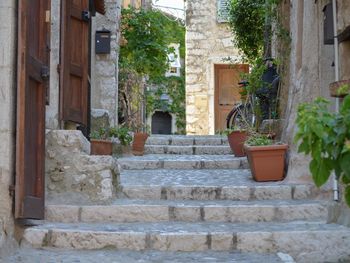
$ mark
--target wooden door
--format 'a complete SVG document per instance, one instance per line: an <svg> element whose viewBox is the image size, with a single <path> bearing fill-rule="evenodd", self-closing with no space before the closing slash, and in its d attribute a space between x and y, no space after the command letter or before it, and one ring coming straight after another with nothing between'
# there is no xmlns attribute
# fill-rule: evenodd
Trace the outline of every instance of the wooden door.
<svg viewBox="0 0 350 263"><path fill-rule="evenodd" d="M226 118L228 114L236 103L240 101L241 98L240 93L240 89L238 83L241 79L241 73L249 73L249 66L245 64L242 65L215 65L215 131L223 131L226 127Z"/></svg>
<svg viewBox="0 0 350 263"><path fill-rule="evenodd" d="M62 3L61 34L61 65L60 69L61 111L61 119L64 121L71 121L82 125L86 127L88 122L87 120L88 104L88 89L89 85L88 81L89 65L89 24L90 20L89 5L89 0L63 0Z"/></svg>
<svg viewBox="0 0 350 263"><path fill-rule="evenodd" d="M17 95L17 113L16 156L15 209L15 218L28 219L44 219L44 207L45 185L44 181L45 175L45 115L46 89L48 88L49 72L49 49L50 1L46 0L19 0L18 25L18 72Z"/></svg>

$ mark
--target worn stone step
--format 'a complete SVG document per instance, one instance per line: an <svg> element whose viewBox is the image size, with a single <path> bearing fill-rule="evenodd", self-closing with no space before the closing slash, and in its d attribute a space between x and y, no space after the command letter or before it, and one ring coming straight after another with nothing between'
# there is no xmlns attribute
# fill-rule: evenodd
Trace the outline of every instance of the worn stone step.
<svg viewBox="0 0 350 263"><path fill-rule="evenodd" d="M227 137L225 136L214 135L202 136L194 136L172 135L167 135L169 136L161 135L157 135L159 136L152 135L147 139L146 144L147 145L164 145L181 146L204 145L211 146L228 145Z"/></svg>
<svg viewBox="0 0 350 263"><path fill-rule="evenodd" d="M249 202L219 201L211 202L154 200L150 201L144 200L134 200L123 199L115 201L112 205L92 205L88 206L70 205L46 205L46 220L53 222L70 223L81 222L94 223L113 222L117 223L130 222L152 222L173 221L196 222L227 222L242 223L265 222L273 221L278 222L298 220L327 220L328 211L326 204L316 201L259 201Z"/></svg>
<svg viewBox="0 0 350 263"><path fill-rule="evenodd" d="M231 148L227 145L209 145L211 146L205 145L146 145L145 148L145 154L165 154L188 155L233 155Z"/></svg>
<svg viewBox="0 0 350 263"><path fill-rule="evenodd" d="M301 185L289 184L283 181L260 183L254 181L249 170L242 169L238 170L232 169L223 169L213 170L209 169L193 170L180 170L159 169L155 170L126 170L121 173L121 178L122 192L125 197L132 199L152 199L175 200L235 200L239 201L256 200L278 200L301 199L307 199L316 197L316 188L312 185Z"/></svg>
<svg viewBox="0 0 350 263"><path fill-rule="evenodd" d="M134 170L157 169L161 168L170 169L231 169L248 168L247 158L238 158L231 155L226 155L222 156L218 155L193 155L189 156L185 155L176 155L154 154L147 155L134 157L123 157L118 159L118 163L120 164L122 168L128 170L132 169Z"/></svg>
<svg viewBox="0 0 350 263"><path fill-rule="evenodd" d="M51 247L67 249L123 249L139 251L146 250L171 251L205 251L209 250L220 251L234 251L260 253L275 253L280 252L289 254L299 262L338 262L338 260L350 258L350 228L334 224L327 224L320 222L259 223L249 224L217 223L196 223L173 222L169 223L135 223L113 224L45 224L41 226L27 228L24 233L21 245L30 245L37 248L44 247Z"/></svg>
<svg viewBox="0 0 350 263"><path fill-rule="evenodd" d="M49 248L43 249L38 249L22 248L21 250L17 251L10 255L5 257L0 256L0 262L7 263L36 263L59 262L70 263L74 262L93 263L133 263L137 262L150 263L158 262L167 263L181 263L185 262L190 263L196 263L200 262L205 263L214 263L212 262L229 263L238 262L243 263L293 263L291 257L285 254L279 253L266 253L262 254L254 253L224 252L207 251L199 252L184 252L150 251L128 251L104 250L98 250L94 251L88 250L66 250ZM290 258L288 262L286 260L286 258Z"/></svg>

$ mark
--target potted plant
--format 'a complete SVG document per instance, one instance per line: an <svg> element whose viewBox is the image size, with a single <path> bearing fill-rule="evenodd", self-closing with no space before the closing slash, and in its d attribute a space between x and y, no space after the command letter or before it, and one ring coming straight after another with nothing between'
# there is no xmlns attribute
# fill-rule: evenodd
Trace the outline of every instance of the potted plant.
<svg viewBox="0 0 350 263"><path fill-rule="evenodd" d="M112 155L112 143L110 139L109 130L110 129L105 128L101 128L97 131L95 131L90 134L91 141L90 139L91 147L91 154L94 155Z"/></svg>
<svg viewBox="0 0 350 263"><path fill-rule="evenodd" d="M137 156L142 156L144 153L144 149L146 141L149 136L148 133L144 132L141 130L137 130L134 134L132 148L132 153Z"/></svg>
<svg viewBox="0 0 350 263"><path fill-rule="evenodd" d="M320 187L327 182L331 174L334 172L337 178L344 186L345 191L344 194L346 202L350 207L350 95L346 95L338 113L329 111L329 101L323 98L318 98L312 103L306 103L299 105L296 122L298 126L298 130L294 140L299 143L298 151L310 155L312 159L309 168L316 186Z"/></svg>
<svg viewBox="0 0 350 263"><path fill-rule="evenodd" d="M119 142L117 145L117 143L113 144L115 145L115 150L114 152L118 155L130 154L131 153L131 149L130 145L132 141L132 134L131 136L130 131L127 127L123 126L124 127L114 128L114 127L110 129L110 136L113 137L118 138Z"/></svg>
<svg viewBox="0 0 350 263"><path fill-rule="evenodd" d="M333 97L338 97L342 98L349 94L350 94L350 79L348 80L343 80L331 83L329 88L330 90L330 95Z"/></svg>
<svg viewBox="0 0 350 263"><path fill-rule="evenodd" d="M248 133L247 130L239 129L240 128L236 128L232 129L226 129L223 133L227 136L230 147L235 156L240 157L242 157L246 155L243 148L244 144L245 140L246 141Z"/></svg>
<svg viewBox="0 0 350 263"><path fill-rule="evenodd" d="M283 180L284 177L286 152L288 148L288 144L276 144L268 135L256 133L252 133L249 137L245 143L244 147L254 180L259 182L272 181L278 181Z"/></svg>

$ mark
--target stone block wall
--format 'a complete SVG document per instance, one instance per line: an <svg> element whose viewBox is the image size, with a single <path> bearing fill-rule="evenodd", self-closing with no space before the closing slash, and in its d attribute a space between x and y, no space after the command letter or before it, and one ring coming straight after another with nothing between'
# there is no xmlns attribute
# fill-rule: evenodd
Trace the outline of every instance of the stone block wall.
<svg viewBox="0 0 350 263"><path fill-rule="evenodd" d="M121 0L105 0L106 14L103 16L97 13L95 18L93 18L92 31L92 69L91 75L92 79L91 100L91 105L93 109L100 109L107 110L109 113L111 125L116 125L118 121L118 65L119 43L119 24L121 12ZM100 30L107 30L111 31L111 54L95 54L95 33Z"/></svg>
<svg viewBox="0 0 350 263"><path fill-rule="evenodd" d="M350 40L348 40L341 43L340 43L339 47L339 51L340 73L340 78L341 80L350 79L350 58L349 60L350 54ZM338 34L339 34L345 30L346 28L350 27L350 14L349 16L350 8L350 2L346 0L338 0L337 4L338 6Z"/></svg>
<svg viewBox="0 0 350 263"><path fill-rule="evenodd" d="M9 193L9 186L13 184L14 180L14 162L15 128L15 96L16 84L15 80L16 56L16 7L15 1L1 1L0 6L0 77L1 81L0 86L0 168L0 255L9 252L11 246L15 244L13 237L14 233L14 227L12 211L12 199Z"/></svg>
<svg viewBox="0 0 350 263"><path fill-rule="evenodd" d="M215 133L214 106L214 92L215 88L214 67L215 64L226 64L223 59L229 57L235 59L239 59L238 52L234 47L232 42L233 38L227 23L217 23L217 0L188 0L186 11L186 23L187 27L186 38L186 110L187 134L191 134L206 135Z"/></svg>

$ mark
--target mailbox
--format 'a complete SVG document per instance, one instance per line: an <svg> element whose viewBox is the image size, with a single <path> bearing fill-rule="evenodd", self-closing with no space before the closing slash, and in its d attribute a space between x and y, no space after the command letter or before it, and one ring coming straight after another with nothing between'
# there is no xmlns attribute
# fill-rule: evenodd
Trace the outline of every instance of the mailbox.
<svg viewBox="0 0 350 263"><path fill-rule="evenodd" d="M110 54L111 48L111 43L110 45L111 37L111 32L107 30L102 30L104 31L96 31L95 52L97 54Z"/></svg>
<svg viewBox="0 0 350 263"><path fill-rule="evenodd" d="M334 31L333 24L334 26L333 19L333 10L332 3L330 3L326 5L323 10L324 16L324 44L327 45L333 45L334 43Z"/></svg>

